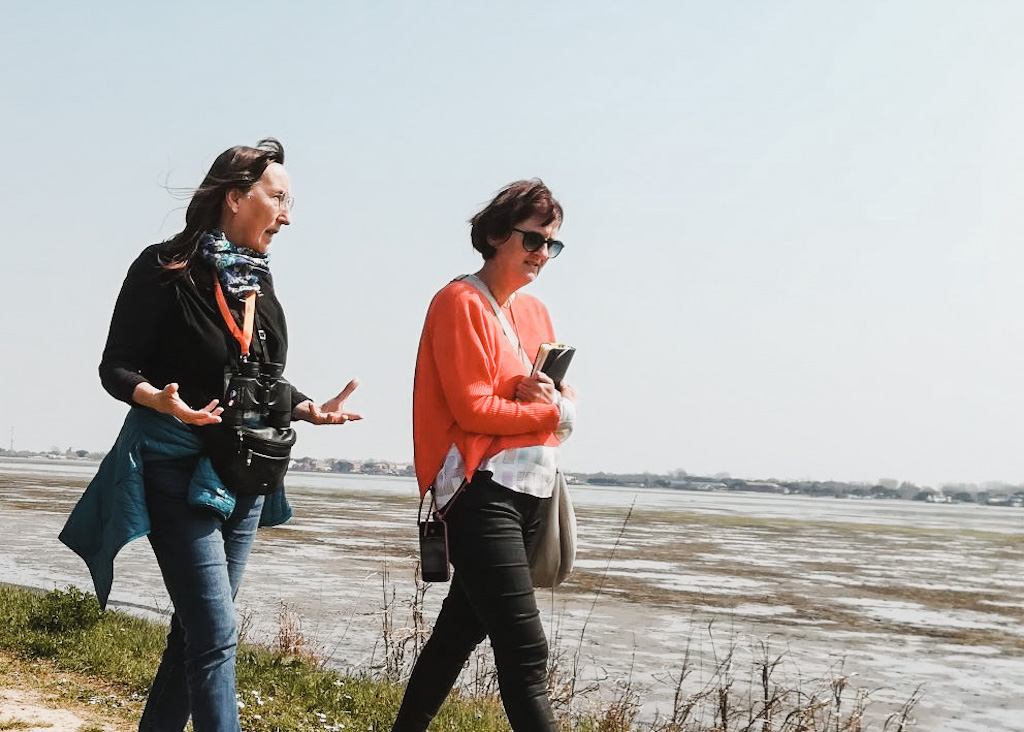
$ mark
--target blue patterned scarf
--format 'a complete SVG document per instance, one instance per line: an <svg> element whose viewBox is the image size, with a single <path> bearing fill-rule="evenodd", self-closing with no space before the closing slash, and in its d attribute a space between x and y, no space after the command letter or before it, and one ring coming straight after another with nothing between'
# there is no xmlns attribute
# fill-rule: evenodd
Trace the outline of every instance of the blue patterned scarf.
<svg viewBox="0 0 1024 732"><path fill-rule="evenodd" d="M238 300L242 300L251 292L261 293L261 281L269 277L269 254L238 246L230 242L221 230L213 229L205 234L200 242L199 253L202 260L211 264L215 269L218 278L224 291Z"/></svg>

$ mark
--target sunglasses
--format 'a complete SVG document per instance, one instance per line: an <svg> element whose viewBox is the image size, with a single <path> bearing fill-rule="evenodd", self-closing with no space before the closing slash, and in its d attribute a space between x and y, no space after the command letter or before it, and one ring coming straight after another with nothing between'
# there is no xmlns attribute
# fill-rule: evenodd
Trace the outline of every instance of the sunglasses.
<svg viewBox="0 0 1024 732"><path fill-rule="evenodd" d="M522 234L522 247L528 252L535 252L541 249L545 245L547 245L549 258L555 258L560 254L564 247L563 242L553 239L546 239L542 234L532 231L526 231L513 227L511 230Z"/></svg>

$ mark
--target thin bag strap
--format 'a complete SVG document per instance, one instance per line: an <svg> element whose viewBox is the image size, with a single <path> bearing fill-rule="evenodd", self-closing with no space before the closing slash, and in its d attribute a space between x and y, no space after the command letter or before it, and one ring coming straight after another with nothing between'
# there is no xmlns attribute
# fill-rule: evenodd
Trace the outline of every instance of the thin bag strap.
<svg viewBox="0 0 1024 732"><path fill-rule="evenodd" d="M428 490L430 494L430 503L427 514L428 521L436 512L436 502L433 487L432 485ZM426 497L426 492L421 497L418 513L417 522L419 524L423 522L423 507Z"/></svg>
<svg viewBox="0 0 1024 732"><path fill-rule="evenodd" d="M472 285L482 293L488 300L508 339L524 364L530 368L531 365L520 343L517 335L489 288L481 279L474 274L466 274L455 279L464 281Z"/></svg>

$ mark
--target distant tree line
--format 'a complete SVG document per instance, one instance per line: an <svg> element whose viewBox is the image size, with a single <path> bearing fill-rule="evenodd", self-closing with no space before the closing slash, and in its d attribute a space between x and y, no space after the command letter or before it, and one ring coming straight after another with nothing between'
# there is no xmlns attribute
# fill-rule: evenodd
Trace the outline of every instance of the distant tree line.
<svg viewBox="0 0 1024 732"><path fill-rule="evenodd" d="M66 459L91 460L101 460L107 453L106 451L98 452L94 452L83 449L75 449L71 448L61 449L57 447L53 447L47 451L13 450L0 448L0 457L23 458Z"/></svg>
<svg viewBox="0 0 1024 732"><path fill-rule="evenodd" d="M685 470L677 469L666 474L645 473L567 473L567 478L571 483L638 488L655 488L698 491L734 491L772 493L855 499L888 500L912 500L939 503L970 503L1024 507L1024 486L1003 483L969 484L945 484L938 489L890 479L882 479L874 483L805 480L793 481L770 479L737 479L724 472L709 476L689 475ZM377 459L355 460L328 458L299 457L294 459L291 469L301 471L413 477L415 473L412 464ZM54 446L48 452L0 449L0 457L62 459L101 460L107 453L69 448L62 450Z"/></svg>
<svg viewBox="0 0 1024 732"><path fill-rule="evenodd" d="M725 474L710 476L689 475L680 469L668 474L641 473L637 474L595 473L574 473L569 477L573 482L595 485L699 491L734 491L771 493L839 498L885 500L911 500L941 503L974 503L996 505L1024 506L1024 487L1001 483L993 483L980 486L972 484L948 484L938 489L887 479L872 483L803 480L795 481L768 479L737 479Z"/></svg>

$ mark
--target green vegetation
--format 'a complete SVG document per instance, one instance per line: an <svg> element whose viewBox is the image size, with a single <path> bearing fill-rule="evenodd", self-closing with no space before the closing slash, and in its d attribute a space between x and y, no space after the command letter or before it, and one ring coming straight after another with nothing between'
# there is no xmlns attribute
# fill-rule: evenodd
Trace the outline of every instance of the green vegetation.
<svg viewBox="0 0 1024 732"><path fill-rule="evenodd" d="M103 678L128 698L145 694L151 684L164 644L166 627L115 611L101 611L95 597L73 587L44 594L0 584L0 647L21 657L47 659L66 670ZM243 645L238 662L239 703L244 729L254 732L284 730L388 730L401 698L402 686L367 678L346 677L322 667L316 660ZM439 716L438 728L484 732L507 729L499 703L495 698L468 699L453 695Z"/></svg>
<svg viewBox="0 0 1024 732"><path fill-rule="evenodd" d="M782 660L764 647L751 672L735 669L734 648L725 648L710 671L687 662L671 680L676 689L676 702L670 715L639 727L640 694L628 681L617 683L612 698L595 705L586 701L596 688L580 689L574 671L578 659L567 657L557 634L553 641L551 689L563 730L586 732L629 732L641 729L664 732L865 732L872 728L864 722L867 693L847 686L848 678L834 675L809 685L786 688L773 679ZM38 660L64 671L99 680L116 708L143 699L155 672L164 643L164 626L115 611L101 611L94 596L72 587L44 594L0 584L0 649L23 659ZM274 650L243 644L238 661L239 705L243 728L254 732L388 730L401 698L403 686L396 680L398 665L379 678L343 675L325 668L285 613ZM492 668L481 668L477 660L470 685L450 696L431 729L473 732L501 732L509 729L495 691ZM917 694L882 720L881 732L903 732ZM753 679L744 690L739 678ZM402 643L386 636L385 644ZM687 688L699 676L699 686Z"/></svg>
<svg viewBox="0 0 1024 732"><path fill-rule="evenodd" d="M95 675L110 679L128 692L144 692L153 678L157 660L164 644L164 632L146 621L119 613L101 611L94 595L84 593L75 588L43 594L28 590L0 585L0 647L28 658L50 659L60 667L72 671Z"/></svg>

